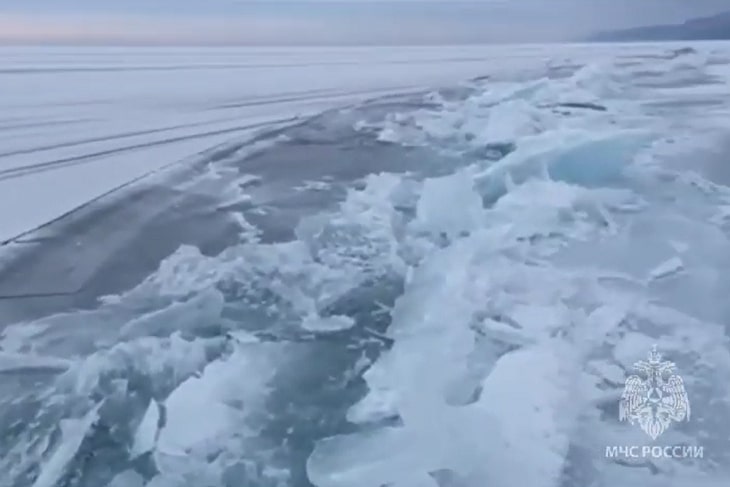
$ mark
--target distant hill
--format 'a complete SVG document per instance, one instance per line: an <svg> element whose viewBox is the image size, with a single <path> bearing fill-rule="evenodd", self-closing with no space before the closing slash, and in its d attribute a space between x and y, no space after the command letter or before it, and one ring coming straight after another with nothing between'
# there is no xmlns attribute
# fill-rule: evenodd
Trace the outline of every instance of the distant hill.
<svg viewBox="0 0 730 487"><path fill-rule="evenodd" d="M678 25L662 25L642 27L623 30L602 32L593 36L588 40L595 41L647 41L700 40L730 40L730 11L709 17L693 19Z"/></svg>

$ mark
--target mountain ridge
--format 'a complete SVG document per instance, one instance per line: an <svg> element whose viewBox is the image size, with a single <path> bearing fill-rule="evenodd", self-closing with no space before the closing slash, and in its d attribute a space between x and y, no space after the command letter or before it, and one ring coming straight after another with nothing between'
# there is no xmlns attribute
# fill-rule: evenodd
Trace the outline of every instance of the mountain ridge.
<svg viewBox="0 0 730 487"><path fill-rule="evenodd" d="M680 24L659 25L639 27L619 30L600 32L590 37L590 41L602 42L621 41L662 41L685 40L730 40L730 10L715 15L692 19Z"/></svg>

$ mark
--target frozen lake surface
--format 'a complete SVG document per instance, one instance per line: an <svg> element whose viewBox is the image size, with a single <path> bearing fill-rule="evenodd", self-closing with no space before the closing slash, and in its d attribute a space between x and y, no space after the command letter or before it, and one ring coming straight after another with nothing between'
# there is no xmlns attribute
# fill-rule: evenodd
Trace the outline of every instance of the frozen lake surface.
<svg viewBox="0 0 730 487"><path fill-rule="evenodd" d="M725 487L730 479L729 404L730 245L730 44L679 44L333 49L0 49L0 390L0 487L514 487ZM655 345L682 378L692 408L689 420L674 422L655 440L618 416L625 379ZM701 447L703 458L608 457L607 447Z"/></svg>
<svg viewBox="0 0 730 487"><path fill-rule="evenodd" d="M497 57L494 48L446 48L301 48L221 49L165 48L0 48L0 242L10 240L99 195L144 174L265 126L385 94L416 91L424 88L453 83L486 73L492 63L519 65L519 60ZM521 57L547 56L538 49L517 53Z"/></svg>

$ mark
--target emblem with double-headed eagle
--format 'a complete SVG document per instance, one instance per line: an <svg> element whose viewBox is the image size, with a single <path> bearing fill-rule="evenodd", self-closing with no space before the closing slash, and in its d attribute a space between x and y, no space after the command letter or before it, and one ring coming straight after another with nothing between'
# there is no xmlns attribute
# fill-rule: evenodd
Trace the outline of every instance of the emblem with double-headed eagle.
<svg viewBox="0 0 730 487"><path fill-rule="evenodd" d="M632 424L636 423L654 440L662 434L673 421L689 420L690 414L690 404L681 377L674 374L676 365L668 361L662 361L662 356L656 351L656 344L648 356L648 360L642 360L634 363L634 369L643 374L645 378L633 374L627 378L621 399L619 411L619 418L622 422L627 420Z"/></svg>

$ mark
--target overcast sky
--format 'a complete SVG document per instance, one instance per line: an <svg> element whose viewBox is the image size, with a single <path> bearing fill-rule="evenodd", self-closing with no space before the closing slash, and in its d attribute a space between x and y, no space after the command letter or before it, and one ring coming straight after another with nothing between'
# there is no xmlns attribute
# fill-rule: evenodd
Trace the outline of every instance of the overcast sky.
<svg viewBox="0 0 730 487"><path fill-rule="evenodd" d="M606 29L679 22L689 18L730 10L730 0L478 0L468 1L416 0L65 0L0 0L0 42L20 43L223 44L249 45L356 44L415 44L558 41L579 39L589 33Z"/></svg>

